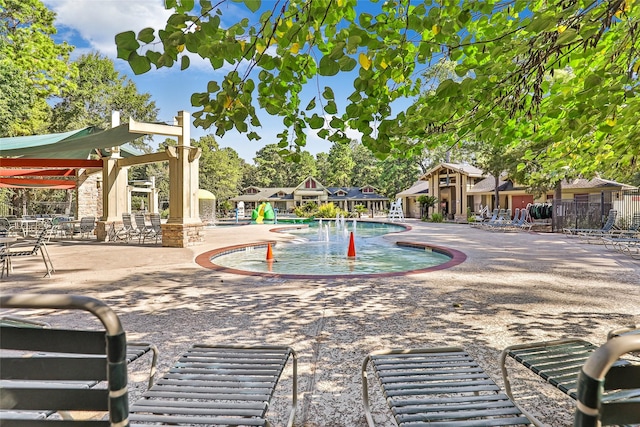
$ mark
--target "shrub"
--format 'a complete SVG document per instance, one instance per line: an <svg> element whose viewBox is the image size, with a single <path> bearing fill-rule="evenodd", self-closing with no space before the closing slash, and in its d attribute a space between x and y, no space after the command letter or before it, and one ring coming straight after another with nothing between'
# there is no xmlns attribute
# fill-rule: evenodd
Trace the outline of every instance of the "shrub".
<svg viewBox="0 0 640 427"><path fill-rule="evenodd" d="M323 218L335 218L337 214L347 217L349 212L344 211L338 207L337 207L332 203L326 203L319 207L317 212L317 216Z"/></svg>
<svg viewBox="0 0 640 427"><path fill-rule="evenodd" d="M295 208L294 211L295 215L299 217L311 217L316 215L318 210L317 204L314 202L307 202L306 204Z"/></svg>
<svg viewBox="0 0 640 427"><path fill-rule="evenodd" d="M442 214L438 213L433 213L431 216L431 222L438 223L439 223L443 222L444 218Z"/></svg>

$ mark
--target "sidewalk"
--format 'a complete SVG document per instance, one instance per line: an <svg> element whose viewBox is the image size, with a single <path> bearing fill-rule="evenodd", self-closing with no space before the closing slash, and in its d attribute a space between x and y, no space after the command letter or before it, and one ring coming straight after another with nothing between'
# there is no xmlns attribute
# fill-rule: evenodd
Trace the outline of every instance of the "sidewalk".
<svg viewBox="0 0 640 427"><path fill-rule="evenodd" d="M44 268L40 257L16 260L13 275L0 281L2 293L39 292L85 294L108 302L121 318L130 340L155 342L160 350L159 374L166 370L193 343L289 344L299 353L299 407L296 425L309 427L366 426L361 404L360 365L367 352L386 347L421 347L451 345L463 346L500 385L499 352L509 344L577 336L599 344L605 341L607 330L640 321L640 262L595 245L583 244L562 235L539 233L499 233L477 230L463 224L431 224L408 219L412 231L390 235L387 239L433 243L465 252L467 261L451 269L401 277L378 279L349 279L293 280L231 275L204 269L194 263L195 255L214 249L240 243L288 239L288 235L269 232L273 225L224 226L206 230L204 243L187 249L80 241L53 242L48 246L56 271L51 279L42 278ZM553 427L572 424L572 403L549 386L530 380L524 390L536 414ZM285 377L270 410L275 426L283 425L289 403L290 377ZM382 426L394 425L377 389L373 387L373 408L376 421ZM85 320L67 314L37 317L56 325L86 325Z"/></svg>

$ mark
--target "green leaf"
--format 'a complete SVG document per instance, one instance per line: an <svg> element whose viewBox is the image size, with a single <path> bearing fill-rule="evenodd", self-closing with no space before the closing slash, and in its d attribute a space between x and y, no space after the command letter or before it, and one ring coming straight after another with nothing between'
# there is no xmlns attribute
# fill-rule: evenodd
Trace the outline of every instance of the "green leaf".
<svg viewBox="0 0 640 427"><path fill-rule="evenodd" d="M130 65L134 73L137 75L143 74L147 72L151 69L150 61L146 56L141 56L134 52L130 57L129 60Z"/></svg>
<svg viewBox="0 0 640 427"><path fill-rule="evenodd" d="M180 0L181 5L181 9L188 11L192 10L194 8L195 4L194 0Z"/></svg>
<svg viewBox="0 0 640 427"><path fill-rule="evenodd" d="M340 70L339 64L328 56L324 55L321 59L319 65L318 74L325 76L333 76L337 74Z"/></svg>
<svg viewBox="0 0 640 427"><path fill-rule="evenodd" d="M308 120L308 124L311 129L319 129L323 127L325 123L325 122L324 118L319 116L315 114Z"/></svg>
<svg viewBox="0 0 640 427"><path fill-rule="evenodd" d="M587 89L595 88L599 86L602 82L602 78L599 76L595 74L591 74L585 78L584 84L584 88Z"/></svg>
<svg viewBox="0 0 640 427"><path fill-rule="evenodd" d="M145 28L139 32L137 38L138 40L143 42L144 43L150 43L155 39L154 30L153 28Z"/></svg>
<svg viewBox="0 0 640 427"><path fill-rule="evenodd" d="M305 109L307 111L313 110L316 106L316 98L314 97L308 104Z"/></svg>
<svg viewBox="0 0 640 427"><path fill-rule="evenodd" d="M261 0L244 0L244 4L253 12L255 13L260 8L261 4Z"/></svg>
<svg viewBox="0 0 640 427"><path fill-rule="evenodd" d="M569 28L560 34L556 42L556 44L561 45L566 44L574 40L579 34L574 30Z"/></svg>
<svg viewBox="0 0 640 427"><path fill-rule="evenodd" d="M127 61L131 53L131 52L137 50L140 46L133 31L128 31L117 34L115 37L115 42L118 48L118 57Z"/></svg>
<svg viewBox="0 0 640 427"><path fill-rule="evenodd" d="M335 102L330 100L324 108L324 111L329 114L337 114L337 106Z"/></svg>
<svg viewBox="0 0 640 427"><path fill-rule="evenodd" d="M441 82L436 91L436 96L448 98L458 95L459 91L459 85L451 79L448 79L442 82Z"/></svg>
<svg viewBox="0 0 640 427"><path fill-rule="evenodd" d="M344 56L338 60L339 68L340 66L340 71L345 71L347 72L352 70L356 67L357 63L358 62L354 59L348 56Z"/></svg>
<svg viewBox="0 0 640 427"><path fill-rule="evenodd" d="M188 56L187 55L183 55L181 58L181 70L184 70L188 68L190 64L190 60Z"/></svg>
<svg viewBox="0 0 640 427"><path fill-rule="evenodd" d="M330 87L326 86L322 94L323 98L327 100L331 100L335 99L333 90Z"/></svg>

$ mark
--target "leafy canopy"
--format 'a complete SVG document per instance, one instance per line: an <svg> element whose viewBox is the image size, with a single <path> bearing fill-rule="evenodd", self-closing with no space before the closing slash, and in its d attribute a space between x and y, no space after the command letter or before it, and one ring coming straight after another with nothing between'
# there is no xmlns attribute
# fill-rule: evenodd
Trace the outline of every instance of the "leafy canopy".
<svg viewBox="0 0 640 427"><path fill-rule="evenodd" d="M427 147L471 140L514 145L524 144L533 147L523 153L522 171L533 160L549 169L571 168L585 174L617 165L634 167L638 153L638 75L639 67L638 9L633 0L517 0L506 2L467 0L452 2L389 0L364 9L354 0L306 0L262 3L258 0L241 1L248 17L232 19L221 4L205 0L166 0L166 7L175 10L164 29L122 32L116 36L119 57L129 62L135 73L145 73L153 67L190 66L190 53L208 60L214 70L231 69L220 81L210 81L202 91L192 96L196 126L215 127L219 136L234 128L256 140L260 138L253 128L261 124L254 105L283 120L278 148L296 152L304 145L309 130L333 142L348 142L347 129L361 131L363 143L379 157L417 154ZM436 78L433 90L423 91L422 71L443 59L454 61L456 78ZM337 97L332 88L321 84L320 78L345 74L353 83L353 92ZM405 111L393 113L393 101L409 97L414 103ZM305 85L318 86L311 97L302 92ZM550 79L558 71L568 72L565 79Z"/></svg>

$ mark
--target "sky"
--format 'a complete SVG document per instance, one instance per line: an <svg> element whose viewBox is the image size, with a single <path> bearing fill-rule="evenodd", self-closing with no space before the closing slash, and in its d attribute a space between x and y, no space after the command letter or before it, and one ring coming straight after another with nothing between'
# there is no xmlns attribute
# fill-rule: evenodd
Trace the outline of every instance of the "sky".
<svg viewBox="0 0 640 427"><path fill-rule="evenodd" d="M114 38L117 33L130 30L137 33L144 28L149 27L156 29L163 28L172 12L165 9L163 0L43 0L44 4L57 15L55 25L58 31L54 38L57 42L66 41L76 47L73 54L74 58L86 53L97 52L108 57L114 61L116 69L135 83L139 93L149 93L159 109L158 119L163 122L172 123L177 112L184 110L192 113L197 110L191 106L190 99L193 92L206 92L207 81L218 80L226 73L221 70L213 70L209 64L197 56L191 56L191 65L186 71L180 71L179 67L157 69L153 68L147 73L137 76L131 71L129 64L117 57ZM249 141L245 135L232 131L216 139L221 147L230 147L237 151L240 157L252 164L257 151L266 145L277 142L276 134L282 131L281 119L272 117L265 113L260 115L262 127L254 130L263 137L258 141ZM315 155L319 152L328 152L332 144L319 138L314 134L309 134L305 149ZM242 6L228 1L223 6L225 19L249 17L250 12ZM351 80L343 78L331 81L330 85L336 93L352 93ZM191 137L197 139L208 134L215 134L215 128L207 129L191 127ZM353 139L359 139L359 135L355 131L349 136ZM163 141L166 137L156 137L156 143ZM264 4L274 0L263 0Z"/></svg>

